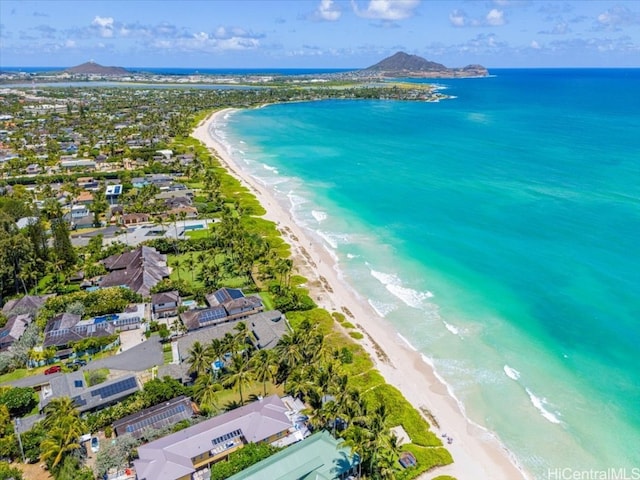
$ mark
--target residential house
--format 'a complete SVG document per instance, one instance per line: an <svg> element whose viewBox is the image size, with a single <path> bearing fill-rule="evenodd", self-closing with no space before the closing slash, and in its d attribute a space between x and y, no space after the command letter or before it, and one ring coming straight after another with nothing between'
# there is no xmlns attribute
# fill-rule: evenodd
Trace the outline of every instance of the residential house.
<svg viewBox="0 0 640 480"><path fill-rule="evenodd" d="M31 322L33 317L29 314L12 315L7 321L4 327L0 328L0 351L4 351L13 345L16 341L20 339Z"/></svg>
<svg viewBox="0 0 640 480"><path fill-rule="evenodd" d="M161 254L153 248L145 246L140 246L136 250L120 254L116 254L101 261L109 272L103 279L99 286L103 288L113 286L124 286L144 296L149 296L152 288L164 278L168 277L170 273L167 264L166 255Z"/></svg>
<svg viewBox="0 0 640 480"><path fill-rule="evenodd" d="M58 314L48 322L45 328L43 347L67 347L74 342L93 337L102 337L115 334L119 331L124 331L139 328L144 318L144 304L136 304L128 307L122 313L99 316L84 320L78 315L67 313Z"/></svg>
<svg viewBox="0 0 640 480"><path fill-rule="evenodd" d="M181 166L188 166L194 163L194 155L192 154L181 154L176 157L176 158L179 162Z"/></svg>
<svg viewBox="0 0 640 480"><path fill-rule="evenodd" d="M153 316L154 319L165 318L178 315L178 311L181 301L180 295L176 289L175 291L163 292L151 295L151 301Z"/></svg>
<svg viewBox="0 0 640 480"><path fill-rule="evenodd" d="M247 318L249 316L262 311L264 307L260 298L256 296L245 297L243 293L240 289L236 289L222 288L215 292L206 296L206 300L210 308L192 310L185 312L180 315L181 320L188 330L194 330L219 324Z"/></svg>
<svg viewBox="0 0 640 480"><path fill-rule="evenodd" d="M131 179L131 181L134 188L141 188L145 186L150 184L150 183L146 178L142 177L136 177Z"/></svg>
<svg viewBox="0 0 640 480"><path fill-rule="evenodd" d="M178 218L180 218L183 213L186 219L193 219L198 217L198 211L196 207L190 206L177 206L179 207L172 208L166 212L166 216L173 214Z"/></svg>
<svg viewBox="0 0 640 480"><path fill-rule="evenodd" d="M93 202L94 198L93 194L91 192L87 191L82 191L75 199L75 203L78 205L84 205L89 206Z"/></svg>
<svg viewBox="0 0 640 480"><path fill-rule="evenodd" d="M150 220L150 215L146 213L131 213L127 214L122 214L121 219L122 224L127 225L135 225L143 223L148 223Z"/></svg>
<svg viewBox="0 0 640 480"><path fill-rule="evenodd" d="M45 302L51 295L36 296L26 295L20 298L10 300L2 307L2 312L7 319L7 323L0 330L0 350L5 350L12 346L15 342L21 338L29 325L35 318L39 310L44 306Z"/></svg>
<svg viewBox="0 0 640 480"><path fill-rule="evenodd" d="M180 396L170 400L127 416L113 423L113 427L117 436L130 435L135 438L140 438L147 429L159 429L169 427L183 420L190 419L194 414L191 399L185 396Z"/></svg>
<svg viewBox="0 0 640 480"><path fill-rule="evenodd" d="M169 149L163 149L161 150L157 150L156 153L158 153L160 156L161 157L167 160L171 160L171 159L173 155L173 151Z"/></svg>
<svg viewBox="0 0 640 480"><path fill-rule="evenodd" d="M49 381L49 387L41 389L40 412L55 398L70 397L78 411L82 413L92 411L112 405L121 401L127 397L140 390L140 385L135 375L129 375L104 382L91 387L86 384L83 371L77 371L53 377Z"/></svg>
<svg viewBox="0 0 640 480"><path fill-rule="evenodd" d="M28 313L35 317L37 313L44 305L47 299L53 295L43 295L39 296L25 295L25 296L15 299L8 300L1 310L3 314L8 317L19 314Z"/></svg>
<svg viewBox="0 0 640 480"><path fill-rule="evenodd" d="M275 310L253 314L244 320L240 319L235 321L220 323L199 330L196 335L185 335L177 339L179 355L190 351L196 341L206 344L210 343L213 339L223 339L227 333L234 335L238 333L235 329L239 321L244 321L247 327L248 339L257 349L270 349L274 348L282 337L291 331L291 329L285 316L279 311ZM186 371L188 366L183 362L185 372L180 372L175 378L182 380L191 381Z"/></svg>
<svg viewBox="0 0 640 480"><path fill-rule="evenodd" d="M249 443L274 443L291 437L297 439L295 422L292 418L292 413L280 398L274 395L233 410L149 443L140 446L137 450L139 458L134 463L138 480L182 480L193 479L192 475L199 471L206 471L211 464L228 458L229 454L242 448Z"/></svg>
<svg viewBox="0 0 640 480"><path fill-rule="evenodd" d="M148 174L145 176L148 182L156 186L161 190L165 190L169 188L174 182L174 178L170 175L164 174Z"/></svg>
<svg viewBox="0 0 640 480"><path fill-rule="evenodd" d="M353 455L350 447L345 446L342 440L337 440L327 431L321 431L276 453L265 459L231 476L226 480L254 480L277 479L316 480L344 480L357 474L359 459L358 455Z"/></svg>
<svg viewBox="0 0 640 480"><path fill-rule="evenodd" d="M117 204L120 196L123 192L123 188L121 184L115 184L111 185L107 185L105 191L105 195L106 199L109 203L111 205Z"/></svg>
<svg viewBox="0 0 640 480"><path fill-rule="evenodd" d="M88 210L87 206L80 204L82 205L72 205L70 212L63 215L63 219L70 223L73 229L80 228L85 228L93 226L94 221L94 217L92 213Z"/></svg>
<svg viewBox="0 0 640 480"><path fill-rule="evenodd" d="M89 170L95 170L96 166L96 162L94 160L80 159L75 159L71 160L60 160L60 169L73 169L75 168Z"/></svg>
<svg viewBox="0 0 640 480"><path fill-rule="evenodd" d="M27 227L38 222L38 217L30 216L28 217L23 217L17 220L16 223L18 229L22 229Z"/></svg>
<svg viewBox="0 0 640 480"><path fill-rule="evenodd" d="M180 191L165 191L161 192L155 196L156 201L157 200L163 201L168 209L178 207L191 206L193 202L192 201L193 193L189 190L184 190Z"/></svg>
<svg viewBox="0 0 640 480"><path fill-rule="evenodd" d="M94 191L99 189L99 182L92 177L79 177L76 182L77 185L81 188L88 190L92 190Z"/></svg>
<svg viewBox="0 0 640 480"><path fill-rule="evenodd" d="M29 164L26 168L26 174L32 175L41 173L42 169L41 168L38 164Z"/></svg>

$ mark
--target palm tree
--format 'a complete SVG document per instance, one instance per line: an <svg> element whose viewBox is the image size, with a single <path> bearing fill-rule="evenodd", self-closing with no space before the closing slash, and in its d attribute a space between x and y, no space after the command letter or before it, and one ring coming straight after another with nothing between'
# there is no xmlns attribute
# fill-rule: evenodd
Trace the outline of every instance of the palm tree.
<svg viewBox="0 0 640 480"><path fill-rule="evenodd" d="M67 397L60 397L52 400L45 408L45 416L43 424L47 430L47 435L40 444L41 459L50 462L50 468L54 468L61 463L65 455L80 448L78 440L80 436L84 433L85 425L71 399Z"/></svg>
<svg viewBox="0 0 640 480"><path fill-rule="evenodd" d="M59 424L65 419L71 417L79 418L79 413L70 397L59 397L53 399L45 406L44 411L45 416L43 423L46 429L50 429Z"/></svg>
<svg viewBox="0 0 640 480"><path fill-rule="evenodd" d="M209 370L211 363L211 353L209 349L205 347L198 341L195 341L188 353L187 361L189 364L189 373L194 373L198 376L205 374Z"/></svg>
<svg viewBox="0 0 640 480"><path fill-rule="evenodd" d="M180 272L183 268L183 266L184 266L180 257L176 257L171 263L171 265L176 269L178 276L178 278L179 282L181 280L180 276Z"/></svg>
<svg viewBox="0 0 640 480"><path fill-rule="evenodd" d="M223 341L217 338L216 338L211 341L210 348L211 354L214 361L222 359L225 353L228 351Z"/></svg>
<svg viewBox="0 0 640 480"><path fill-rule="evenodd" d="M281 363L285 368L286 371L290 371L301 362L303 358L300 347L300 335L296 332L284 334L276 346L275 350L279 358Z"/></svg>
<svg viewBox="0 0 640 480"><path fill-rule="evenodd" d="M50 468L52 469L59 465L66 454L78 449L81 447L78 440L82 432L76 425L70 423L57 426L47 432L47 436L43 440L40 445L41 457L42 460L50 462Z"/></svg>
<svg viewBox="0 0 640 480"><path fill-rule="evenodd" d="M194 387L194 396L201 406L203 405L210 408L216 406L218 392L221 388L221 385L215 381L211 375L201 375L196 380Z"/></svg>
<svg viewBox="0 0 640 480"><path fill-rule="evenodd" d="M238 389L240 397L240 403L244 405L243 396L243 387L249 384L253 379L253 373L250 369L248 360L244 356L236 354L231 359L231 364L228 368L228 375L224 382L225 386L231 386Z"/></svg>
<svg viewBox="0 0 640 480"><path fill-rule="evenodd" d="M263 383L263 396L266 396L266 383L274 380L277 368L275 362L273 350L260 350L251 358L251 367L253 368L256 380Z"/></svg>
<svg viewBox="0 0 640 480"><path fill-rule="evenodd" d="M194 281L194 276L195 270L194 272L195 261L193 256L193 252L184 260L184 264L187 270L191 272L191 276L192 284Z"/></svg>
<svg viewBox="0 0 640 480"><path fill-rule="evenodd" d="M239 322L234 326L234 330L236 333L234 336L234 340L238 348L243 348L246 344L247 339L250 332L249 331L245 322Z"/></svg>

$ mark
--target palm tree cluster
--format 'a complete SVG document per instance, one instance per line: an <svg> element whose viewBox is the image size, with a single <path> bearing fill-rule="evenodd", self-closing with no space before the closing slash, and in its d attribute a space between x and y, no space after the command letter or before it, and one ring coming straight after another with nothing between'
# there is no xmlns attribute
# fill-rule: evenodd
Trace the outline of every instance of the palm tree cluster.
<svg viewBox="0 0 640 480"><path fill-rule="evenodd" d="M55 398L45 407L43 425L47 434L40 444L41 460L45 461L50 469L55 471L57 467L61 465L66 456L70 455L78 451L81 447L79 439L85 430L85 425L71 399L67 397Z"/></svg>
<svg viewBox="0 0 640 480"><path fill-rule="evenodd" d="M253 381L262 382L263 395L267 395L267 384L272 383L283 386L285 392L304 401L308 405L309 425L312 430L329 430L335 436L343 438L357 456L361 475L374 479L394 478L398 468L399 447L397 439L389 430L387 411L384 404L374 405L367 401L356 388L351 387L338 350L332 350L325 341L325 336L316 325L305 320L297 329L284 335L273 350L254 350L246 341L249 334L245 324L239 323L235 329L235 336L229 333L222 339L214 339L208 346L195 341L188 354L189 372L196 376L194 398L204 410L216 409L220 391L226 388L236 389L241 400L231 405L235 407L244 404L246 387ZM217 360L223 361L224 367L219 371L212 371L212 363Z"/></svg>

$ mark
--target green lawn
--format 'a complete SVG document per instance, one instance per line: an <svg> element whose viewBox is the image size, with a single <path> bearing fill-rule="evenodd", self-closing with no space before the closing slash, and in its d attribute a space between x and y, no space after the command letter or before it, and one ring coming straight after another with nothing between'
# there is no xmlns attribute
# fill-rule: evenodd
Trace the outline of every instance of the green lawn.
<svg viewBox="0 0 640 480"><path fill-rule="evenodd" d="M22 369L18 369L8 373L0 375L0 383L2 383L16 380L32 375L34 371L23 368Z"/></svg>
<svg viewBox="0 0 640 480"><path fill-rule="evenodd" d="M164 344L163 345L163 354L164 364L169 364L173 361L173 357L171 345L170 343L166 343Z"/></svg>

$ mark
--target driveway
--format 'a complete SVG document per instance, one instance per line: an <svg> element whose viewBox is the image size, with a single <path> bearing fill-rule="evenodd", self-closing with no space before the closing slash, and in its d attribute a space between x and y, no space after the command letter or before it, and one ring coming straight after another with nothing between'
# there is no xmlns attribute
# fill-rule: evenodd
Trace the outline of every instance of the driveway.
<svg viewBox="0 0 640 480"><path fill-rule="evenodd" d="M84 369L91 369L104 368L128 371L143 371L155 366L163 365L164 361L163 357L162 346L158 336L152 336L146 341L123 352L113 356L90 362Z"/></svg>

